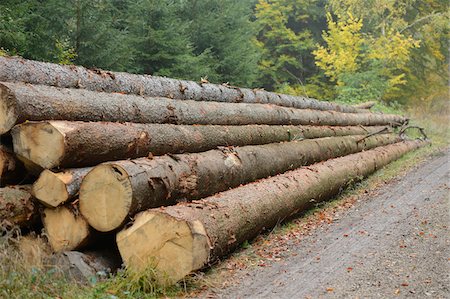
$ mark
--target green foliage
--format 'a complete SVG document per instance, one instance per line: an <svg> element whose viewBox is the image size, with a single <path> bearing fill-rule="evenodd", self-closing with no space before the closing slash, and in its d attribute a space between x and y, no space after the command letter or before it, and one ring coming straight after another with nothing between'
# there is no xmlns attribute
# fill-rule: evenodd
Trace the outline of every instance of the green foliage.
<svg viewBox="0 0 450 299"><path fill-rule="evenodd" d="M209 80L213 82L228 82L233 85L246 86L251 86L255 83L258 73L257 65L260 54L254 40L256 33L256 26L251 20L252 12L251 8L253 0L209 0L207 1L184 1L184 4L182 16L184 21L188 24L188 33L191 41L195 48L193 52L197 55L207 55L210 59L211 71L207 73Z"/></svg>
<svg viewBox="0 0 450 299"><path fill-rule="evenodd" d="M268 89L275 89L280 88L283 84L296 85L305 85L308 78L315 74L318 71L314 64L314 58L311 53L315 46L315 42L320 36L320 32L323 26L324 8L322 1L316 0L311 1L277 0L273 1L265 0L261 0L256 4L255 14L259 30L256 43L262 52L262 57L259 64L260 76L260 81L263 86Z"/></svg>

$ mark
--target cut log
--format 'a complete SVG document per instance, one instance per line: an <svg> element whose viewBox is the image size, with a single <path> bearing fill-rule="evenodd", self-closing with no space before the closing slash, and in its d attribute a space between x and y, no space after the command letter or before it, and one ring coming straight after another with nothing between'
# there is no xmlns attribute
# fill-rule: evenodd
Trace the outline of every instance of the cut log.
<svg viewBox="0 0 450 299"><path fill-rule="evenodd" d="M378 125L401 124L407 120L402 116L367 113L344 113L332 111L325 111L289 108L263 104L228 103L212 102L181 101L162 98L148 98L132 95L115 94L73 89L64 89L40 85L28 85L17 83L8 83L2 82L0 86L0 134L7 132L16 124L27 121L42 120L112 121L142 123L202 124L229 125L263 124L274 125L334 125L338 126L357 125Z"/></svg>
<svg viewBox="0 0 450 299"><path fill-rule="evenodd" d="M361 109L370 109L377 103L374 101L368 101L370 102L366 102L355 105L353 105L354 108Z"/></svg>
<svg viewBox="0 0 450 299"><path fill-rule="evenodd" d="M319 126L278 126L258 125L236 126L192 125L149 124L90 122L44 121L46 122L28 122L16 126L12 131L16 153L22 158L48 169L59 167L67 168L72 167L92 166L107 161L112 161L133 158L145 157L149 155L161 155L169 153L200 152L209 150L222 146L234 146L255 145L310 138L363 134L379 132L383 127L375 126L371 127L353 126L341 127Z"/></svg>
<svg viewBox="0 0 450 299"><path fill-rule="evenodd" d="M151 159L144 158L107 163L97 166L86 175L82 182L80 190L80 211L92 227L99 231L106 232L118 228L137 212L153 207L174 204L176 200L190 200L207 196L246 183L320 161L396 142L399 137L387 134L365 138L359 135L354 136L334 137L266 145L229 148L198 153L162 156Z"/></svg>
<svg viewBox="0 0 450 299"><path fill-rule="evenodd" d="M121 265L120 257L114 250L108 249L99 251L85 251L81 252L77 251L68 251L55 254L48 258L49 268L52 268L62 272L68 279L73 280L78 283L87 285L109 277L109 275L115 272Z"/></svg>
<svg viewBox="0 0 450 299"><path fill-rule="evenodd" d="M53 172L47 169L42 172L39 177L33 185L32 190L33 195L45 206L54 208L76 197L78 194L82 179L93 168L89 167L81 168L67 169L61 172Z"/></svg>
<svg viewBox="0 0 450 299"><path fill-rule="evenodd" d="M76 206L69 205L67 206L61 206L55 209L49 208L44 209L42 213L42 221L48 241L54 252L70 251L82 248L83 246L87 244L91 235L91 230L86 220L80 215Z"/></svg>
<svg viewBox="0 0 450 299"><path fill-rule="evenodd" d="M5 147L0 144L0 188L8 184L19 184L26 176L26 172L22 162L17 159L16 158L12 151Z"/></svg>
<svg viewBox="0 0 450 299"><path fill-rule="evenodd" d="M0 226L12 227L17 226L21 228L31 228L39 222L39 214L37 206L31 194L31 185L23 185L21 186L13 186L2 188L0 188Z"/></svg>
<svg viewBox="0 0 450 299"><path fill-rule="evenodd" d="M13 57L0 57L0 81L21 82L69 88L81 88L96 91L114 92L148 96L174 98L184 100L211 101L239 103L266 103L289 107L304 109L331 110L354 113L365 112L353 107L298 96L293 96L269 92L262 90L256 90L204 83L199 84L191 81L186 81L155 76L131 74L88 69L76 66L67 66L34 61Z"/></svg>
<svg viewBox="0 0 450 299"><path fill-rule="evenodd" d="M349 183L367 176L383 166L425 143L418 141L398 143L304 167L278 176L266 179L231 190L216 195L193 203L182 203L175 206L149 210L136 216L133 225L117 234L116 239L121 256L127 267L138 271L152 266L161 281L167 283L174 283L193 271L206 267L212 261L231 252L244 241L250 240L263 230L271 228L291 216L310 207L316 202L325 200L336 194Z"/></svg>

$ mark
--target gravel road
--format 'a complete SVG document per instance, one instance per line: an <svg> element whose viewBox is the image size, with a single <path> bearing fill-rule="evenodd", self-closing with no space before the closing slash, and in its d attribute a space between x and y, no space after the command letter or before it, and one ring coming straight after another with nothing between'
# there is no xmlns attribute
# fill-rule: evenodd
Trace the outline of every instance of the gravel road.
<svg viewBox="0 0 450 299"><path fill-rule="evenodd" d="M449 193L450 189L449 172L449 152L433 157L416 167L405 176L371 192L332 223L314 231L313 234L304 238L300 244L292 246L290 256L267 267L248 270L242 273L237 274L239 283L221 290L214 290L214 297L223 298L404 298L450 298L450 237L449 233L450 219Z"/></svg>

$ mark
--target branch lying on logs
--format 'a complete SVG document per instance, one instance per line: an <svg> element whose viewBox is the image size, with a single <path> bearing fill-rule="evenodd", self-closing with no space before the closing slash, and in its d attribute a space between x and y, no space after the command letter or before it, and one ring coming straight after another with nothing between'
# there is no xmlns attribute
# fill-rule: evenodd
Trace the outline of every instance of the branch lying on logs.
<svg viewBox="0 0 450 299"><path fill-rule="evenodd" d="M333 137L265 145L228 148L200 153L161 156L150 159L145 158L107 163L97 166L86 175L82 182L80 190L80 211L92 227L99 231L105 232L113 230L119 227L137 212L153 207L173 204L178 200L190 200L206 196L259 179L324 160L353 153L383 145L390 144L399 141L398 137L394 135L382 135L370 137L361 142L357 142L362 136L353 136Z"/></svg>
<svg viewBox="0 0 450 299"><path fill-rule="evenodd" d="M230 190L202 200L191 203L183 203L173 206L149 210L136 216L133 225L117 234L117 242L120 253L127 267L138 270L154 267L159 279L163 283L174 283L193 271L206 267L210 262L229 253L246 240L250 240L263 230L270 228L292 215L311 207L313 198L315 202L323 201L336 194L349 183L364 177L406 153L425 144L421 141L409 141L386 146L316 164Z"/></svg>

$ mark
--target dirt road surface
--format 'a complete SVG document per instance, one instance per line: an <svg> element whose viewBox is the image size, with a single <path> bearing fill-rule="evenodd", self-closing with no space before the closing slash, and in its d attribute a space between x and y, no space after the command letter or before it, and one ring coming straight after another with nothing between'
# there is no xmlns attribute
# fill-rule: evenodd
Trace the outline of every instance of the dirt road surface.
<svg viewBox="0 0 450 299"><path fill-rule="evenodd" d="M220 298L419 298L450 298L450 238L449 234L450 216L449 193L450 189L449 172L449 152L435 156L416 167L405 176L378 189L366 196L332 223L315 230L313 234L303 239L299 245L292 245L289 256L266 267L247 270L237 274L239 283L220 290L215 290L207 295Z"/></svg>

